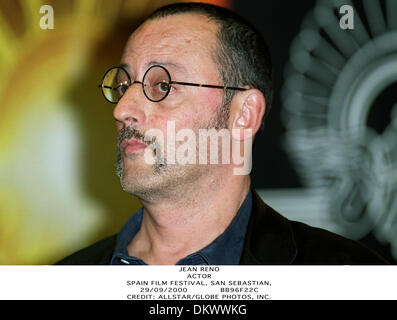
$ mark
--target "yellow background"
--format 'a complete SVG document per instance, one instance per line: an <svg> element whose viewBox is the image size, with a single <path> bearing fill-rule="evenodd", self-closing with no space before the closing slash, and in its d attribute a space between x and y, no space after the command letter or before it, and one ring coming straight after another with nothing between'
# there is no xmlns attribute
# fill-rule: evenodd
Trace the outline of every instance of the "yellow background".
<svg viewBox="0 0 397 320"><path fill-rule="evenodd" d="M27 264L51 264L65 256L106 236L117 232L131 214L140 207L139 200L121 190L119 179L115 172L116 148L116 134L112 111L113 106L105 101L98 87L106 70L119 63L123 47L128 37L140 21L155 8L172 1L134 0L127 1L115 0L83 0L67 1L9 0L0 2L0 264L14 265ZM54 29L40 29L40 19L45 15L39 12L42 5L51 5L54 10ZM228 1L206 1L226 5Z"/></svg>

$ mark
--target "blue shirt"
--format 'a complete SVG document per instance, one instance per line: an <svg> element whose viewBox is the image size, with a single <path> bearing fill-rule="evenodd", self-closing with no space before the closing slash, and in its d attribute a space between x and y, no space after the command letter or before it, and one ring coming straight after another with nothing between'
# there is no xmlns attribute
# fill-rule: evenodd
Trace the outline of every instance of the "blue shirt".
<svg viewBox="0 0 397 320"><path fill-rule="evenodd" d="M243 248L246 231L252 208L252 194L250 189L248 194L228 228L217 238L210 244L201 250L191 254L177 262L177 265L236 265L239 263ZM139 258L128 255L127 247L140 228L142 221L143 209L141 208L129 219L119 232L116 245L110 264L113 265L120 265L124 264L133 265L147 265L144 261Z"/></svg>

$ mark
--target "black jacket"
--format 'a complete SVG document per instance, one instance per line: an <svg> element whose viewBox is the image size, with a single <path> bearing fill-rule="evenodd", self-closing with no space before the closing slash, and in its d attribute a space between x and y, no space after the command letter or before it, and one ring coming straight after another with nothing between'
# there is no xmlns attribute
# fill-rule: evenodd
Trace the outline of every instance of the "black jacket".
<svg viewBox="0 0 397 320"><path fill-rule="evenodd" d="M263 202L253 189L253 195L252 214L248 225L245 242L240 264L249 265L286 265L290 264L309 265L371 265L388 264L388 262L374 252L355 241L350 240L325 230L308 226L302 223L288 220ZM116 244L117 235L113 235L73 254L58 262L57 264L74 265L98 265L109 264Z"/></svg>

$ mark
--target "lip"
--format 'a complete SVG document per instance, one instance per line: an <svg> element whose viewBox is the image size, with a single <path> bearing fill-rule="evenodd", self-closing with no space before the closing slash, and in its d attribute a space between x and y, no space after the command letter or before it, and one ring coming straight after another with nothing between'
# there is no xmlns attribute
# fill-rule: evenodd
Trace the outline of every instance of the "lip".
<svg viewBox="0 0 397 320"><path fill-rule="evenodd" d="M147 146L147 145L137 140L133 139L128 139L130 140L124 140L120 145L121 149L126 153L130 153L137 152L137 151L145 149Z"/></svg>

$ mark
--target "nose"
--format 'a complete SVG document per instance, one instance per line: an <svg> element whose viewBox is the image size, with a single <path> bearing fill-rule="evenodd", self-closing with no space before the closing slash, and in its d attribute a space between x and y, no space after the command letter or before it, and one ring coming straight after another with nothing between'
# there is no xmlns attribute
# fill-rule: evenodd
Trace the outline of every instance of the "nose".
<svg viewBox="0 0 397 320"><path fill-rule="evenodd" d="M135 126L141 126L145 121L146 117L145 112L143 106L147 99L143 95L141 84L135 81L128 89L119 101L113 111L113 115L115 119L118 124L122 124L123 127L134 125Z"/></svg>

